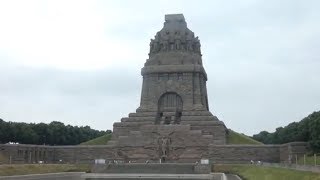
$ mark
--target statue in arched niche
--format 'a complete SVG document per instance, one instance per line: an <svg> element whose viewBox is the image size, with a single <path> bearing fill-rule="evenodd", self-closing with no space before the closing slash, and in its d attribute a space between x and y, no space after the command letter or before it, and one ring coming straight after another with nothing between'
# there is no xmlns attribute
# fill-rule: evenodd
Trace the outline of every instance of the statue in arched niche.
<svg viewBox="0 0 320 180"><path fill-rule="evenodd" d="M162 40L161 45L161 51L167 51L168 50L168 46L169 46L168 40Z"/></svg>
<svg viewBox="0 0 320 180"><path fill-rule="evenodd" d="M181 48L181 40L179 39L175 39L175 48L176 50L180 50Z"/></svg>

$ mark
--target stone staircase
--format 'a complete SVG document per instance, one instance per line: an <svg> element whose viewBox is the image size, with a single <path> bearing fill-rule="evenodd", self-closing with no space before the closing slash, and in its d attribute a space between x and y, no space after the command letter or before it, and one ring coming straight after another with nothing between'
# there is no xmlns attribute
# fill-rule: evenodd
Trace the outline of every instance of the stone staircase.
<svg viewBox="0 0 320 180"><path fill-rule="evenodd" d="M177 163L165 163L161 164L157 163L128 163L126 164L119 164L97 165L93 166L91 173L86 174L82 175L82 179L89 180L115 179L124 180L142 180L140 179L149 180L160 180L164 179L169 180L178 180L182 179L187 180L196 180L200 179L205 180L228 180L224 173L211 173L211 165L206 165L190 163L183 163L185 164Z"/></svg>
<svg viewBox="0 0 320 180"><path fill-rule="evenodd" d="M218 144L224 144L225 137L225 133L224 129L225 129L224 123L220 121L217 117L212 115L210 111L183 111L180 122L181 125L191 125L191 130L202 130L203 134L216 136L215 139L222 139L222 142L217 141ZM140 127L144 125L150 125L155 124L156 120L157 112L152 111L150 112L139 112L134 113L130 113L127 117L122 118L120 122L114 124L114 135L113 139L118 136L127 136L130 132L128 131L140 131ZM173 111L171 115L174 116L175 114ZM171 112L166 112L169 113ZM216 142L211 142L214 143Z"/></svg>
<svg viewBox="0 0 320 180"><path fill-rule="evenodd" d="M170 144L167 149L168 150L171 162L178 162L178 158L182 162L194 162L199 161L202 157L206 157L206 153L210 144L225 144L225 125L208 111L182 111L181 116L179 120L175 119L176 112L164 112L162 119L157 121L157 112L153 111L147 112L138 111L135 113L131 113L126 117L121 119L122 122L114 123L114 129L112 138L107 145L113 146L117 149L120 159L123 158L126 162L139 160L139 162L143 162L147 160L158 161L162 156L160 151L164 151L164 149L161 150L161 138L170 139ZM164 117L172 117L167 125Z"/></svg>

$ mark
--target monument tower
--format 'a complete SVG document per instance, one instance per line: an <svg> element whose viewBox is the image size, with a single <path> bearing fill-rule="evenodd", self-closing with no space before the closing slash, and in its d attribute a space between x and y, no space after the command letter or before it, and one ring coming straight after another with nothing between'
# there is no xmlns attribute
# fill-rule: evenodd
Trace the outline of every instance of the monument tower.
<svg viewBox="0 0 320 180"><path fill-rule="evenodd" d="M120 122L114 123L113 137L109 144L116 146L116 155L119 159L140 161L149 160L159 160L173 162L194 162L206 156L207 156L209 144L222 145L226 143L226 129L224 123L213 116L209 109L206 83L207 81L207 75L202 64L202 58L199 38L195 36L193 32L187 28L187 24L182 14L170 14L165 16L164 27L151 39L149 57L145 63L141 71L143 78L140 107L134 113L130 113L128 117L122 118Z"/></svg>

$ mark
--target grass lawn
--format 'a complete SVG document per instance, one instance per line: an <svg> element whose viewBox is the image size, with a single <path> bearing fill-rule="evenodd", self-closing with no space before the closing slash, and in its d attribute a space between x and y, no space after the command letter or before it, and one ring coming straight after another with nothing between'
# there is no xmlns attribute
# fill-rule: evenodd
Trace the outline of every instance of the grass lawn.
<svg viewBox="0 0 320 180"><path fill-rule="evenodd" d="M100 137L84 142L79 145L106 145L109 140L110 140L112 135L111 134L107 134L105 135L104 135Z"/></svg>
<svg viewBox="0 0 320 180"><path fill-rule="evenodd" d="M48 173L67 172L88 172L90 168L89 165L85 165L83 164L79 165L69 164L23 164L19 165L15 164L17 165L0 165L0 176L22 175L31 174L41 174Z"/></svg>
<svg viewBox="0 0 320 180"><path fill-rule="evenodd" d="M320 180L320 173L316 173L300 171L293 170L281 168L266 167L253 165L214 165L213 170L216 172L222 172L236 174L243 178L245 180Z"/></svg>
<svg viewBox="0 0 320 180"><path fill-rule="evenodd" d="M251 138L243 134L238 133L229 129L228 131L227 138L227 144L258 144L256 145L262 144L262 143Z"/></svg>

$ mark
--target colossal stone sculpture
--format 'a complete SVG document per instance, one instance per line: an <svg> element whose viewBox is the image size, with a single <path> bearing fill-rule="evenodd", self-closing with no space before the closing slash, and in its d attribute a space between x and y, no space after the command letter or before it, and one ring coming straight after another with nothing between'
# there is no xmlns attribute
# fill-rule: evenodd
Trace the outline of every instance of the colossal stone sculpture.
<svg viewBox="0 0 320 180"><path fill-rule="evenodd" d="M114 123L113 137L109 144L115 146L123 152L128 160L142 161L149 160L159 160L179 162L193 162L197 161L201 158L208 156L208 148L210 144L217 145L223 145L226 141L226 129L224 123L210 113L209 109L206 82L207 82L207 75L201 61L200 41L188 27L182 14L171 14L165 16L165 20L164 27L156 34L155 38L151 40L150 45L149 57L141 71L143 78L140 106L135 113L130 113L128 117L121 119L121 122ZM158 140L164 137L170 138L170 151L167 151L168 142L163 140L160 149Z"/></svg>

